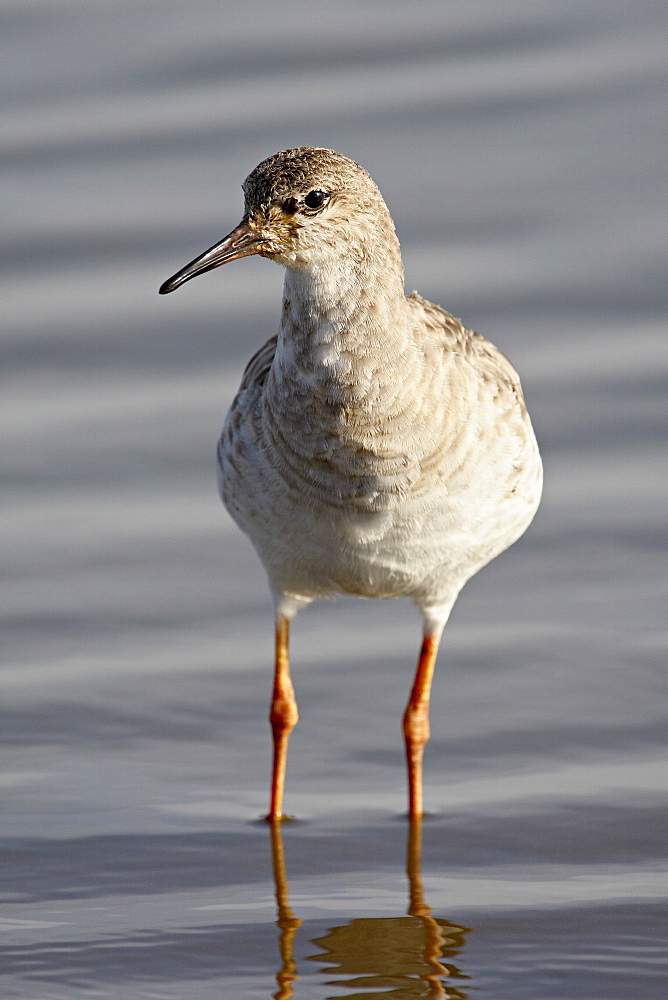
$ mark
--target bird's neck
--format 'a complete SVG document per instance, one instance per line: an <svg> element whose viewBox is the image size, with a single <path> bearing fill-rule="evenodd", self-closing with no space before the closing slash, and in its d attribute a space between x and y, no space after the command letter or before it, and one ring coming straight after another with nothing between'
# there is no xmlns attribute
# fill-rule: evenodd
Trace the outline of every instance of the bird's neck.
<svg viewBox="0 0 668 1000"><path fill-rule="evenodd" d="M373 265L351 258L331 262L325 266L286 270L281 321L276 359L282 375L288 378L293 374L300 379L319 380L343 385L356 382L365 369L387 362L393 353L405 350L406 324L406 301L403 288L403 273L400 262L391 261L385 270L374 260Z"/></svg>

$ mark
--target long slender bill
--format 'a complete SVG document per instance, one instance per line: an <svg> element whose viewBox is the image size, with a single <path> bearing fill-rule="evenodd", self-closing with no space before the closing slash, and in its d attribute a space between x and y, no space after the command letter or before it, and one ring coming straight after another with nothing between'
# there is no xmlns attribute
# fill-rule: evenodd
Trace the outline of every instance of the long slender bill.
<svg viewBox="0 0 668 1000"><path fill-rule="evenodd" d="M159 294L168 294L190 279L228 262L260 252L264 242L263 237L249 226L248 222L245 218L235 229L222 240L207 250L163 283L159 290Z"/></svg>

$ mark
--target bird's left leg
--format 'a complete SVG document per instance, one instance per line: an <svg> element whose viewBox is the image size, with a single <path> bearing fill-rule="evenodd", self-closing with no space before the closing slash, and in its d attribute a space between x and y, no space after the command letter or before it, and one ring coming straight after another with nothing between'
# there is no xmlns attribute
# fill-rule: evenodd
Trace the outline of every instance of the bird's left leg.
<svg viewBox="0 0 668 1000"><path fill-rule="evenodd" d="M432 679L440 639L432 636L424 636L415 677L409 700L403 718L403 728L406 752L408 777L409 817L414 818L422 816L423 812L422 779L422 769L424 748L430 736L429 717L429 703Z"/></svg>

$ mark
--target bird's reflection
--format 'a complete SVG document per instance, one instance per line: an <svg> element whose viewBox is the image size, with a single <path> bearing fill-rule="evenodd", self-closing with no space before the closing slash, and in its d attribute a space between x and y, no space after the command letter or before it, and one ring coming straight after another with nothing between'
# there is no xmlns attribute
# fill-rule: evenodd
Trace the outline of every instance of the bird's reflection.
<svg viewBox="0 0 668 1000"><path fill-rule="evenodd" d="M328 979L328 985L346 988L349 1000L375 1000L379 995L397 1000L415 1000L426 996L464 1000L469 996L456 987L452 981L467 978L450 960L463 948L468 928L432 916L431 908L425 903L421 875L421 822L419 818L410 821L406 868L409 885L408 916L384 918L356 918L343 925L331 928L327 935L312 940L322 950L317 955L309 956L309 960L324 962L323 971L338 978ZM302 921L294 916L290 907L280 822L271 826L272 851L277 905L281 963L277 976L278 990L273 995L276 1000L289 1000L294 994L293 983L299 978L293 955L295 934Z"/></svg>
<svg viewBox="0 0 668 1000"><path fill-rule="evenodd" d="M293 956L293 948L296 932L302 921L294 917L289 902L287 881L280 819L271 823L271 834L273 869L277 907L277 925L280 929L279 944L281 963L276 976L278 989L274 996L275 1000L289 1000L293 995L292 983L297 977L296 965Z"/></svg>

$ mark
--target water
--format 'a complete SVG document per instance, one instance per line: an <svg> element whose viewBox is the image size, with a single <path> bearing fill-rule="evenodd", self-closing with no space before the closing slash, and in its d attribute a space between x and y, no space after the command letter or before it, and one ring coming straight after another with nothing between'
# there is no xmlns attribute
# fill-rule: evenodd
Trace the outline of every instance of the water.
<svg viewBox="0 0 668 1000"><path fill-rule="evenodd" d="M411 3L248 4L8 0L3 13L4 170L7 248L3 272L3 624L2 995L9 1000L289 998L438 996L543 1000L665 996L665 773L664 738L666 435L665 241L666 19L663 3L604 0ZM416 287L495 341L521 372L547 468L544 504L527 536L467 585L446 630L435 685L424 786L429 818L408 844L400 721L419 645L419 617L409 603L344 601L311 606L293 628L293 667L301 718L291 742L286 806L299 820L284 827L282 845L258 819L267 806L272 612L261 566L216 499L212 459L214 441L247 356L276 329L282 273L260 259L240 261L159 299L158 284L239 221L242 178L270 152L296 144L330 145L366 165L386 196L402 241L409 289Z"/></svg>

